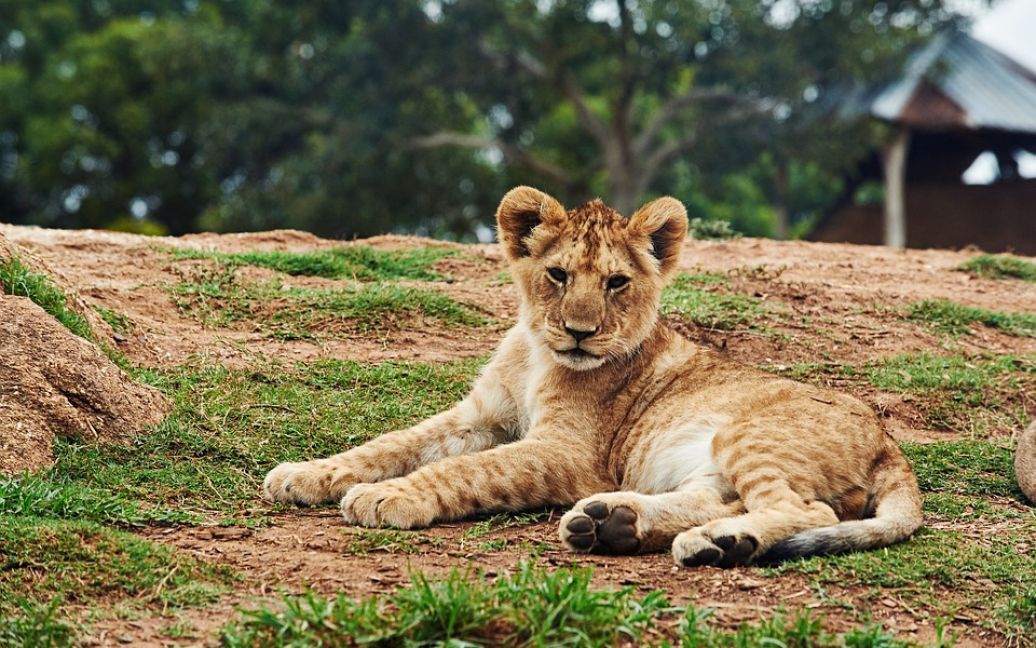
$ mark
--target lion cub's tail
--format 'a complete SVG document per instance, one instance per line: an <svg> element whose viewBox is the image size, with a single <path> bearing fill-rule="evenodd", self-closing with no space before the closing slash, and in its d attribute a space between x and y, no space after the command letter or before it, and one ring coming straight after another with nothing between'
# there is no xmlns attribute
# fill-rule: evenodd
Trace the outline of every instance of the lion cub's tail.
<svg viewBox="0 0 1036 648"><path fill-rule="evenodd" d="M831 526L812 529L795 534L778 542L763 557L761 562L777 562L797 557L822 554L834 554L885 547L908 539L923 523L921 497L917 481L908 462L897 447L894 452L889 452L888 460L876 473L874 487L874 516L865 519L844 521Z"/></svg>

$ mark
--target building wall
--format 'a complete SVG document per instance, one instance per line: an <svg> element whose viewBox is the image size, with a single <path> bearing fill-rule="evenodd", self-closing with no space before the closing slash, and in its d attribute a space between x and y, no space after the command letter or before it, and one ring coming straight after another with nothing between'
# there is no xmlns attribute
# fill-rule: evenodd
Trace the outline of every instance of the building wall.
<svg viewBox="0 0 1036 648"><path fill-rule="evenodd" d="M990 252L1012 251L1026 255L1036 255L1036 179L986 185L911 184L906 187L907 245L914 248L957 248L973 245ZM882 209L880 205L868 206L847 205L820 223L806 239L816 241L882 244Z"/></svg>

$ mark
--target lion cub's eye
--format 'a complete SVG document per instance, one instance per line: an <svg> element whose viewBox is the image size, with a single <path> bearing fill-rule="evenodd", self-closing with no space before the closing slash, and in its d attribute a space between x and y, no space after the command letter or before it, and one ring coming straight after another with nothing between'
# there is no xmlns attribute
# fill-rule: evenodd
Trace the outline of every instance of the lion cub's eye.
<svg viewBox="0 0 1036 648"><path fill-rule="evenodd" d="M554 267L550 267L547 271L551 278L560 283L564 284L567 280L567 273L560 268Z"/></svg>
<svg viewBox="0 0 1036 648"><path fill-rule="evenodd" d="M627 285L630 281L629 277L624 276L620 275L614 275L608 279L607 284L608 289L615 290L619 289Z"/></svg>

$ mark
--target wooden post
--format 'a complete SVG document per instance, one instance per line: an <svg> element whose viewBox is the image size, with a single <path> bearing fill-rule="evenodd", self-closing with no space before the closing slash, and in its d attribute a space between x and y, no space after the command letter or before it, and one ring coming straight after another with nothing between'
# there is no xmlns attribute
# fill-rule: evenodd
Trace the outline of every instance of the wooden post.
<svg viewBox="0 0 1036 648"><path fill-rule="evenodd" d="M899 248L905 247L907 240L905 202L905 184L906 166L910 135L909 130L902 128L897 133L892 142L885 148L883 159L884 181L884 245Z"/></svg>

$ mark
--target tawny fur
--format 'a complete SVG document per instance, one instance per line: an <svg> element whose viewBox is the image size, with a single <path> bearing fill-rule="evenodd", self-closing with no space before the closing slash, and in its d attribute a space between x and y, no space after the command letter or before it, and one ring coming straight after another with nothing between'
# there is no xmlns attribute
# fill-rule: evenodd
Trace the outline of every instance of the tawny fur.
<svg viewBox="0 0 1036 648"><path fill-rule="evenodd" d="M263 483L268 499L306 505L339 501L346 521L367 526L418 527L483 512L577 503L560 521L560 538L574 551L633 553L670 548L677 564L748 564L756 560L884 546L907 538L922 524L920 493L909 464L868 407L852 397L776 377L731 362L694 345L671 330L658 316L659 293L675 271L687 228L686 210L675 198L659 198L627 219L596 200L568 213L556 200L534 189L520 186L505 195L497 214L499 236L523 300L519 317L463 402L408 430L393 432L332 458L277 466Z"/></svg>

